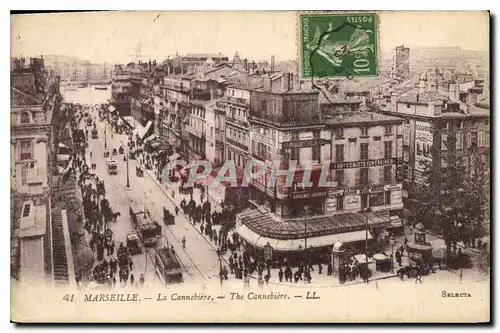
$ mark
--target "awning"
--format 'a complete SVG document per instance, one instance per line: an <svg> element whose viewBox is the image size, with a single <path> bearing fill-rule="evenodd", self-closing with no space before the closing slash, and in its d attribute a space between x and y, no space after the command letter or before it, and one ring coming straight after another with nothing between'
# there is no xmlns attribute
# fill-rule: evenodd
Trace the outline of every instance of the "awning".
<svg viewBox="0 0 500 333"><path fill-rule="evenodd" d="M109 112L113 112L117 109L112 105L111 104L108 108L108 109Z"/></svg>
<svg viewBox="0 0 500 333"><path fill-rule="evenodd" d="M175 154L172 154L169 158L170 161L175 160L176 160L181 156L177 153L173 153Z"/></svg>
<svg viewBox="0 0 500 333"><path fill-rule="evenodd" d="M58 155L57 156L57 160L60 161L67 161L69 160L71 156L69 155L64 154L60 154Z"/></svg>
<svg viewBox="0 0 500 333"><path fill-rule="evenodd" d="M156 134L153 134L151 135L145 139L144 138L144 143L146 143L153 140L157 138Z"/></svg>
<svg viewBox="0 0 500 333"><path fill-rule="evenodd" d="M305 239L291 239L285 240L266 237L261 236L251 230L246 225L242 225L238 228L237 233L248 242L257 247L262 248L268 243L272 246L274 250L281 251L298 251L304 249L305 245ZM307 238L307 248L314 248L332 246L339 241L343 244L366 240L367 235L369 240L374 238L369 232L366 236L366 231L362 230L360 231L348 232L315 237Z"/></svg>
<svg viewBox="0 0 500 333"><path fill-rule="evenodd" d="M143 139L148 133L152 126L152 121L148 121L146 126L145 128L140 135L141 139Z"/></svg>

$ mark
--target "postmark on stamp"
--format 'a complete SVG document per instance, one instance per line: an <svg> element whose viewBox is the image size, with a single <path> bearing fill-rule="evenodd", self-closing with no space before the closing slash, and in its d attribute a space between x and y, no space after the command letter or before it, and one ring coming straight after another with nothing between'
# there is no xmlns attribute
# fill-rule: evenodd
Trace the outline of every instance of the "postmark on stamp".
<svg viewBox="0 0 500 333"><path fill-rule="evenodd" d="M302 78L353 77L368 77L378 75L377 17L377 13L305 13L299 15L299 39L301 74Z"/></svg>

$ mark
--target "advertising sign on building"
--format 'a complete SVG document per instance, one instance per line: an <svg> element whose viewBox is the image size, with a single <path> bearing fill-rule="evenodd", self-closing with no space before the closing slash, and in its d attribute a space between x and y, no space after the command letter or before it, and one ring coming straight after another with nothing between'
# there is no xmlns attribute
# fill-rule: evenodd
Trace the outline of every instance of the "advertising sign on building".
<svg viewBox="0 0 500 333"><path fill-rule="evenodd" d="M330 213L336 212L337 208L336 207L336 198L327 198L325 204L325 210L327 214Z"/></svg>
<svg viewBox="0 0 500 333"><path fill-rule="evenodd" d="M356 195L352 195L354 196L346 196L345 201L345 209L348 210L360 210L361 208L361 203L360 196Z"/></svg>
<svg viewBox="0 0 500 333"><path fill-rule="evenodd" d="M431 153L431 149L433 142L433 136L432 131L431 124L427 122L416 121L415 124L415 170L421 171L425 171L425 163L432 160Z"/></svg>
<svg viewBox="0 0 500 333"><path fill-rule="evenodd" d="M402 192L401 190L397 190L395 191L391 191L391 204L397 204L402 203Z"/></svg>

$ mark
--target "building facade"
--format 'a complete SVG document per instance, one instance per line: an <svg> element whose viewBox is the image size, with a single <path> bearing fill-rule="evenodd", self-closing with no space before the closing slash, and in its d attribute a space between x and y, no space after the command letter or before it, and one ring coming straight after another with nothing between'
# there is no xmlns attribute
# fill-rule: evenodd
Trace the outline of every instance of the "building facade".
<svg viewBox="0 0 500 333"><path fill-rule="evenodd" d="M120 116L122 117L131 116L131 74L129 69L121 65L115 65L114 71L112 73L111 99L110 103L117 109Z"/></svg>
<svg viewBox="0 0 500 333"><path fill-rule="evenodd" d="M11 139L10 143L11 161L11 277L19 281L35 283L52 282L54 278L52 243L54 239L51 226L51 201L52 161L55 156L52 147L54 141L53 120L59 111L62 99L59 91L60 77L48 77L44 65L44 58L31 58L28 66L23 59L16 59L14 68L11 73Z"/></svg>

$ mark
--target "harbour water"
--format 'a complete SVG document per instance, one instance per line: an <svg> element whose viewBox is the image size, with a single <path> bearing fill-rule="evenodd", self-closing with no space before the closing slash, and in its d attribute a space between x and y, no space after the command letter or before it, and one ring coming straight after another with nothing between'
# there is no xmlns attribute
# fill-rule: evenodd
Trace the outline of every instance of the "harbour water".
<svg viewBox="0 0 500 333"><path fill-rule="evenodd" d="M61 90L65 103L93 104L98 104L107 103L111 96L111 85L106 85L107 90L98 90L94 88L98 86L91 86L84 88L70 88L70 90L65 87L61 87ZM102 84L97 87L104 87Z"/></svg>

